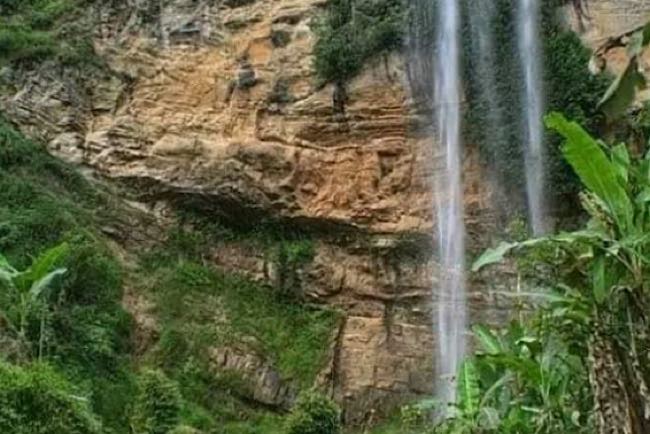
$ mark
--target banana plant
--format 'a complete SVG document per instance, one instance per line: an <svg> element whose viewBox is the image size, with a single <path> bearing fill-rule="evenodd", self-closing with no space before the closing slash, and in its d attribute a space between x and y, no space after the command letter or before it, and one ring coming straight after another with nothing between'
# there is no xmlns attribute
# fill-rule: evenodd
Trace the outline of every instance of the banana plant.
<svg viewBox="0 0 650 434"><path fill-rule="evenodd" d="M646 87L646 79L641 66L643 52L650 42L650 22L615 38L610 38L600 47L596 50L590 62L591 69L595 72L604 71L606 64L605 56L609 50L619 47L627 47L627 63L622 73L617 76L597 106L611 120L616 120L622 116L635 99L637 91Z"/></svg>
<svg viewBox="0 0 650 434"><path fill-rule="evenodd" d="M508 254L524 252L542 245L550 245L562 251L570 258L571 266L578 270L578 278L552 283L558 295L565 298L565 309L558 311L568 325L567 330L576 337L587 331L588 356L584 356L584 363L589 369L598 433L617 434L640 434L650 432L650 371L642 360L647 354L650 347L648 310L650 306L650 189L650 155L637 157L630 155L625 145L609 146L593 138L579 125L564 118L561 114L553 113L546 117L546 125L566 139L561 152L577 174L586 190L581 194L582 206L591 218L584 229L515 243L504 243L485 252L473 265L475 271L501 260Z"/></svg>
<svg viewBox="0 0 650 434"><path fill-rule="evenodd" d="M45 252L35 259L29 267L21 271L14 268L4 256L0 255L0 291L5 292L0 299L0 312L5 326L18 340L21 345L26 349L29 345L27 334L30 316L35 314L39 315L40 323L38 341L38 354L40 359L43 352L45 320L46 309L43 304L55 280L67 272L66 268L57 267L69 251L68 245L63 243Z"/></svg>

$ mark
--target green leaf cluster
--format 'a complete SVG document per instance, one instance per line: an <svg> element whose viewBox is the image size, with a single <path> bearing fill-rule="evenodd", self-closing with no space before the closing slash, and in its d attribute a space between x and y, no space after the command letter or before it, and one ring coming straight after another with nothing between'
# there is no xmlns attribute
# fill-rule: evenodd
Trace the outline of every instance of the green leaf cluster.
<svg viewBox="0 0 650 434"><path fill-rule="evenodd" d="M464 115L464 135L466 143L478 144L482 159L487 163L508 196L511 211L517 212L525 209L524 137L521 129L523 108L522 92L523 82L520 57L518 53L517 16L518 2L513 0L495 0L494 11L487 24L494 38L494 50L491 71L497 79L489 93L483 87L486 82L481 62L485 57L480 40L471 38L477 33L471 27L469 1L461 3L465 26L463 30L463 79L466 86L468 103ZM590 132L596 132L602 123L597 105L611 80L606 74L595 76L589 72L588 66L591 53L578 36L558 22L557 6L560 2L553 0L541 1L542 15L541 29L542 55L541 64L543 75L541 86L545 95L545 110L562 112L584 125ZM545 178L547 183L548 203L553 204L562 213L571 214L574 210L563 206L574 200L579 190L579 181L560 153L560 137L554 134L547 134L544 138L544 148L546 152Z"/></svg>
<svg viewBox="0 0 650 434"><path fill-rule="evenodd" d="M650 374L640 361L650 344L647 338L648 323L644 311L650 300L650 292L648 287L650 243L650 200L650 159L648 155L633 156L623 144L611 147L593 138L577 123L568 121L560 114L554 113L546 117L546 124L566 139L561 151L583 183L585 190L581 195L582 204L590 219L583 230L515 243L506 243L484 253L473 266L475 270L502 260L505 254L516 252L524 252L543 244L552 246L565 257L564 266L566 270L558 280L546 283L552 290L550 297L556 323L563 327L563 340L583 349L579 359L583 365L591 367L590 390L595 401L599 403L595 419L601 427L611 425L613 418L620 418L632 431L645 432L649 427L642 415L650 398L647 388ZM616 378L631 399L624 404L603 386Z"/></svg>
<svg viewBox="0 0 650 434"><path fill-rule="evenodd" d="M47 251L34 260L30 267L22 271L17 270L0 254L0 317L4 319L6 328L13 334L19 345L19 354L14 355L19 358L27 357L30 352L27 330L29 324L30 316L37 316L41 322L37 337L39 359L43 356L45 333L45 318L48 308L46 301L54 281L68 271L64 268L55 268L68 252L68 245L64 243Z"/></svg>
<svg viewBox="0 0 650 434"><path fill-rule="evenodd" d="M0 63L24 63L33 64L49 59L55 59L64 65L97 63L97 59L89 42L89 34L87 29L81 24L84 0L4 0L0 7Z"/></svg>
<svg viewBox="0 0 650 434"><path fill-rule="evenodd" d="M91 407L104 419L106 428L119 433L127 429L127 408L131 399L132 381L129 366L131 319L121 306L123 272L119 263L107 247L99 229L103 220L113 221L116 210L102 192L94 189L73 169L50 156L37 144L26 139L0 118L0 250L15 270L27 270L31 267L52 272L59 269L56 283L40 293L33 303L26 303L27 309L18 309L23 305L15 300L17 291L3 291L1 311L8 312L7 324L24 323L24 337L18 346L10 325L0 328L3 346L0 356L21 359L39 356L56 367L87 393Z"/></svg>
<svg viewBox="0 0 650 434"><path fill-rule="evenodd" d="M42 364L34 364L21 367L11 365L0 361L0 431L4 433L21 434L103 434L101 425L90 409L87 398L74 389L70 383L58 374L49 366Z"/></svg>
<svg viewBox="0 0 650 434"><path fill-rule="evenodd" d="M314 70L321 81L343 83L355 77L360 71L366 61L375 56L400 48L402 44L404 16L404 7L401 0L329 0L327 7L327 12L317 20L314 29L317 39L314 49Z"/></svg>
<svg viewBox="0 0 650 434"><path fill-rule="evenodd" d="M171 381L161 370L145 370L138 377L138 390L131 418L131 426L134 434L168 434L180 424L181 396L178 385Z"/></svg>
<svg viewBox="0 0 650 434"><path fill-rule="evenodd" d="M306 391L299 396L291 412L285 422L285 434L340 434L342 429L341 422L341 415L338 406L330 399L314 391Z"/></svg>

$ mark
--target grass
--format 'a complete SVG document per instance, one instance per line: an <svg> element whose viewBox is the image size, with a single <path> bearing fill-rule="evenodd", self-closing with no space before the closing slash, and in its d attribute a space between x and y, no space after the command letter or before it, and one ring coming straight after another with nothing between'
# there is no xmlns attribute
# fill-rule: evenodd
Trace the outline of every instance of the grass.
<svg viewBox="0 0 650 434"><path fill-rule="evenodd" d="M199 264L181 259L157 269L152 289L160 311L160 317L167 327L175 327L176 334L184 336L193 348L203 348L207 345L233 345L244 341L256 352L274 364L285 380L295 381L303 387L310 386L324 361L330 336L336 321L336 315L333 311L285 302L277 297L271 289L235 275L222 273Z"/></svg>
<svg viewBox="0 0 650 434"><path fill-rule="evenodd" d="M228 433L280 433L280 420L264 411L245 404L252 394L251 385L236 372L215 372L210 360L209 349L221 346L244 347L274 367L284 380L302 388L311 387L326 358L332 331L337 321L337 314L330 310L308 306L286 298L283 292L230 273L224 273L204 264L203 255L213 243L225 240L252 243L272 256L282 252L288 262L304 263L313 257L313 242L307 238L282 239L278 232L255 229L251 231L232 230L212 223L209 230L194 221L192 227L175 228L165 245L143 258L141 276L157 307L157 315L163 327L159 341L146 357L146 363L161 367L180 384L185 403L182 419L184 424L209 431L221 426Z"/></svg>
<svg viewBox="0 0 650 434"><path fill-rule="evenodd" d="M0 63L35 63L49 59L56 59L62 64L67 65L96 64L98 59L94 54L92 47L88 42L89 38L89 26L83 24L82 16L84 0L1 0L0 6Z"/></svg>
<svg viewBox="0 0 650 434"><path fill-rule="evenodd" d="M401 0L378 0L374 1L356 0L332 0L327 3L326 12L315 21L314 31L317 38L314 48L314 69L321 82L345 82L355 77L361 70L365 62L378 55L398 49L402 46L405 8Z"/></svg>
<svg viewBox="0 0 650 434"><path fill-rule="evenodd" d="M171 232L167 243L154 252L143 257L141 268L128 274L109 248L101 230L102 222L112 219L121 210L108 195L92 186L72 168L52 157L38 144L27 139L0 118L0 252L19 268L26 266L34 255L65 240L72 245L72 253L65 264L69 270L54 300L47 343L47 360L90 397L93 410L100 416L110 433L126 432L135 386L130 344L133 319L121 307L123 280L129 278L153 296L162 328L159 342L140 363L160 366L179 384L184 397L182 420L184 424L211 432L218 428L228 433L280 433L281 419L245 401L249 386L236 372L213 373L207 355L209 348L221 345L243 345L276 368L284 380L302 388L310 387L326 359L331 334L338 320L336 312L286 300L276 289L255 283L240 276L220 272L203 264L203 256L213 243L223 241L253 243L290 270L313 259L314 243L313 238L273 225L265 225L242 230L195 220Z"/></svg>
<svg viewBox="0 0 650 434"><path fill-rule="evenodd" d="M46 349L47 359L75 383L80 385L92 398L93 409L105 420L108 428L121 433L126 427L126 412L132 384L129 364L130 318L120 306L123 274L121 265L107 247L98 226L98 209L108 218L113 211L106 198L70 167L48 155L41 146L25 138L0 118L0 252L21 269L29 264L33 256L64 241L71 245L71 253L64 265L70 270L52 296Z"/></svg>

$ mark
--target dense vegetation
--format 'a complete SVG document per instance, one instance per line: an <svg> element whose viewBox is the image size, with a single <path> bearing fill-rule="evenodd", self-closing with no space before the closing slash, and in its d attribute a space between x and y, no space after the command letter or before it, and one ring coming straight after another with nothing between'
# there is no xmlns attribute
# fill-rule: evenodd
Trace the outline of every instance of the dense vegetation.
<svg viewBox="0 0 650 434"><path fill-rule="evenodd" d="M467 358L458 373L458 400L451 408L442 410L448 416L431 423L431 414L440 414L441 403L428 400L404 408L401 420L388 432L446 434L518 433L557 433L642 434L650 431L649 390L650 372L646 366L650 347L647 313L650 297L648 290L649 213L650 171L649 135L630 144L617 142L615 133L608 135L608 140L597 140L582 126L557 113L546 116L546 126L562 138L561 154L581 182L580 202L588 219L582 228L540 238L501 243L478 258L472 267L475 272L502 260L507 255L515 255L519 276L537 289L532 293L520 293L520 297L532 302L534 310L520 311L510 325L495 329L476 325L473 330L477 345L475 353ZM634 103L638 84L636 59L650 42L649 24L632 34L628 48L628 65L599 101L596 108L603 111L614 131L626 130L636 111L628 108Z"/></svg>
<svg viewBox="0 0 650 434"><path fill-rule="evenodd" d="M54 59L63 64L90 64L97 62L89 36L92 30L91 26L84 19L84 8L87 4L86 0L0 0L0 65L9 62L27 64L31 64L49 59Z"/></svg>
<svg viewBox="0 0 650 434"><path fill-rule="evenodd" d="M108 237L107 225L130 211L105 191L91 185L68 165L61 163L0 118L0 432L20 434L184 434L340 434L341 414L335 403L311 389L325 359L337 313L305 303L298 269L313 259L315 242L307 235L270 224L244 230L217 223L194 208L178 209L177 224L145 253L125 250ZM608 78L587 75L588 53L576 36L559 28L550 11L558 2L546 2L544 26L547 107L566 113L547 116L551 188L559 197L572 196L582 189L580 200L589 222L579 231L501 244L477 259L476 272L513 254L522 278L537 285L539 292L524 295L540 304L534 312L517 312L513 321L503 328L474 327L477 348L458 374L459 399L448 419L431 422L441 404L428 400L408 405L384 433L478 434L649 433L650 371L647 366L649 289L650 161L647 146L650 131L647 110L615 113L611 106L627 108L631 98L616 99L616 87L602 100ZM331 0L316 27L315 67L321 80L342 85L359 73L366 59L402 45L403 5L399 0ZM0 0L0 62L26 66L51 58L65 64L92 57L85 32L72 24L83 2L70 0ZM286 418L251 404L251 384L239 374L213 365L212 350L228 346L243 347L276 369L282 381L302 392ZM517 125L501 136L487 129L490 102L472 85L476 54L468 43L465 57L469 97L476 101L467 112L468 137L481 145L485 156L504 179L517 178L515 167L522 167ZM514 123L520 107L511 0L499 0L494 27L497 49L498 102L503 118ZM248 244L267 255L276 269L276 281L267 286L210 266L209 248L228 241ZM123 308L125 288L134 288L151 302L158 332L140 353L135 350L134 317ZM621 138L632 140L629 146L614 143ZM592 138L596 132L603 132L603 142Z"/></svg>
<svg viewBox="0 0 650 434"><path fill-rule="evenodd" d="M26 139L3 120L0 124L0 253L0 339L1 343L0 396L15 396L24 386L61 406L70 405L70 415L64 412L48 426L46 408L34 424L44 424L43 433L163 433L173 425L186 432L196 429L220 433L282 432L282 420L245 403L251 386L236 372L217 372L209 365L211 346L244 344L276 367L284 380L300 389L310 387L325 358L332 329L337 319L336 313L305 305L295 274L299 265L312 260L314 243L302 235L293 235L266 226L251 232L242 232L192 218L179 217L179 225L163 238L167 240L145 254L126 253L130 265L120 260L102 228L120 220L129 212L106 192L95 188L68 166L49 156L41 146ZM212 268L203 260L212 243L235 240L254 244L278 264L278 280L273 289ZM145 353L135 358L132 333L134 321L122 306L123 289L127 284L150 296L161 326L159 339ZM14 424L40 409L4 407L0 423ZM16 376L18 383L4 382L4 372ZM35 381L44 391L32 390L29 381ZM69 424L62 432L56 423ZM223 319L215 323L215 315L223 315Z"/></svg>
<svg viewBox="0 0 650 434"><path fill-rule="evenodd" d="M525 185L522 126L523 103L521 99L523 84L521 62L518 52L517 19L517 2L513 0L497 0L491 13L484 5L482 11L485 17L477 16L478 11L468 5L481 3L464 2L464 80L467 84L468 98L471 102L465 113L465 141L478 144L481 154L497 176L511 200L518 202L521 210L524 206L524 193ZM610 80L606 75L595 76L589 72L588 65L591 54L577 35L559 23L556 8L560 2L556 0L547 0L542 3L541 39L543 55L542 59L544 100L546 111L561 111L593 132L599 131L603 118L598 109L598 102L604 93ZM547 164L545 170L547 181L548 203L559 207L574 199L579 189L579 183L573 172L563 159L559 151L560 142L557 135L546 133L544 147L547 151ZM476 33L480 19L485 21L494 39L492 56L483 52L482 42ZM487 60L494 81L489 93L483 87L488 79L483 63Z"/></svg>
<svg viewBox="0 0 650 434"><path fill-rule="evenodd" d="M341 431L341 424L340 411L336 405L330 400L320 395L313 392L305 392L297 400L292 412L285 421L287 434L339 434Z"/></svg>
<svg viewBox="0 0 650 434"><path fill-rule="evenodd" d="M319 78L324 82L344 83L358 74L366 61L373 57L401 47L402 43L405 11L402 0L330 0L327 6L327 11L315 25L314 29L318 38L314 50L314 67Z"/></svg>
<svg viewBox="0 0 650 434"><path fill-rule="evenodd" d="M88 407L88 403L85 397L77 395L74 387L51 368L45 365L35 364L23 368L0 362L0 429L3 433L22 434L32 434L36 433L49 434L67 433L72 434L101 434L101 425Z"/></svg>
<svg viewBox="0 0 650 434"><path fill-rule="evenodd" d="M5 122L0 122L0 250L15 269L25 269L44 251L63 242L67 243L67 254L56 256L54 265L67 268L67 272L52 284L52 288L33 302L37 308L19 314L26 321L18 338L2 327L3 357L12 360L29 360L36 357L58 367L73 383L78 384L90 395L93 408L113 424L121 427L119 414L123 413L127 403L122 401L130 389L128 358L130 320L120 304L123 273L120 266L101 238L95 222L110 217L111 205L72 169L48 156L40 146L25 139ZM14 304L8 303L2 307L3 316L13 317ZM10 295L4 288L3 295Z"/></svg>

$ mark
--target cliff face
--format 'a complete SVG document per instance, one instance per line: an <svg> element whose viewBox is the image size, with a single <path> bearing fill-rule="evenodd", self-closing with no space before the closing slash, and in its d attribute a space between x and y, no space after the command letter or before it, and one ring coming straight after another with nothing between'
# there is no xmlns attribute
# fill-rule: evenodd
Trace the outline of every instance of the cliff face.
<svg viewBox="0 0 650 434"><path fill-rule="evenodd" d="M23 90L3 103L8 112L27 125L36 119L35 130L45 135L52 151L73 162L87 165L107 176L137 184L151 195L178 194L197 195L218 206L221 211L238 213L244 210L291 219L315 220L358 227L375 232L413 231L430 227L426 154L416 139L407 136L410 120L402 63L396 58L379 59L378 64L349 86L349 102L345 117L333 114L331 86L318 87L312 74L310 53L314 38L308 25L319 7L319 1L261 1L238 7L216 6L219 2L174 1L147 25L137 7L102 7L96 12L101 18L95 45L112 70L112 77L90 85L89 99L79 106L72 89L39 73L25 80ZM38 122L47 115L49 126Z"/></svg>
<svg viewBox="0 0 650 434"><path fill-rule="evenodd" d="M614 38L636 29L650 21L650 3L644 0L621 0L617 1L607 0L593 0L586 3L585 18L578 20L575 14L569 14L571 27L578 32L589 47L597 49L607 42L609 38ZM606 55L607 68L617 74L622 73L627 64L627 56L625 47L611 49ZM644 67L650 66L650 53L646 52L644 56ZM645 100L650 96L647 92L643 92L640 98Z"/></svg>
<svg viewBox="0 0 650 434"><path fill-rule="evenodd" d="M333 86L318 84L310 64L314 36L309 24L325 3L321 0L168 1L163 8L154 0L111 1L91 8L87 19L96 26L94 45L107 67L85 76L46 63L35 71L2 70L9 89L0 99L0 108L26 132L44 140L53 154L125 186L152 209L164 202L196 204L206 214L237 221L272 217L308 230L360 234L364 241L340 243L327 236L318 242L314 261L298 270L300 286L314 300L342 308L344 319L334 341L330 360L319 379L345 407L351 423L369 419L373 409L385 410L412 396L431 393L434 340L431 313L437 268L432 257L404 258L404 234L427 239L434 228L431 187L439 160L427 135L418 133L429 120L419 110L410 94L404 57L396 55L380 57L368 64L361 75L348 84L345 113L333 109ZM492 220L492 189L471 146L465 158L466 207L471 247L482 244ZM269 283L275 280L273 266L263 254L234 243L224 243L210 253L216 265ZM472 317L478 321L497 321L510 304L499 295L513 283L507 274L499 282L471 281ZM600 24L619 19L617 9L598 5L611 2L592 2L592 13Z"/></svg>
<svg viewBox="0 0 650 434"><path fill-rule="evenodd" d="M326 239L318 242L315 260L300 271L301 288L313 299L342 308L345 315L331 351L332 356L320 379L345 406L351 423L365 421L375 409L384 410L414 395L431 393L433 336L430 312L435 262L429 257L406 262L398 252L403 234L430 238L433 225L431 187L436 162L428 136L416 134L416 126L429 121L418 113L409 92L404 59L396 55L377 58L347 88L348 97L344 113L334 110L332 85L319 86L312 70L311 50L315 39L309 23L322 9L323 1L295 0L244 2L189 1L175 0L159 10L157 1L115 2L95 7L88 19L98 24L94 44L109 68L89 76L76 76L68 70L44 65L38 70L22 73L7 71L15 90L0 100L0 107L26 132L44 140L53 154L127 186L143 202L191 202L207 213L236 221L273 217L305 228L337 233L337 228L364 236L364 242L340 243ZM273 283L273 272L264 255L233 243L216 248L212 255L216 265ZM476 155L467 157L468 209L477 223L489 200Z"/></svg>

